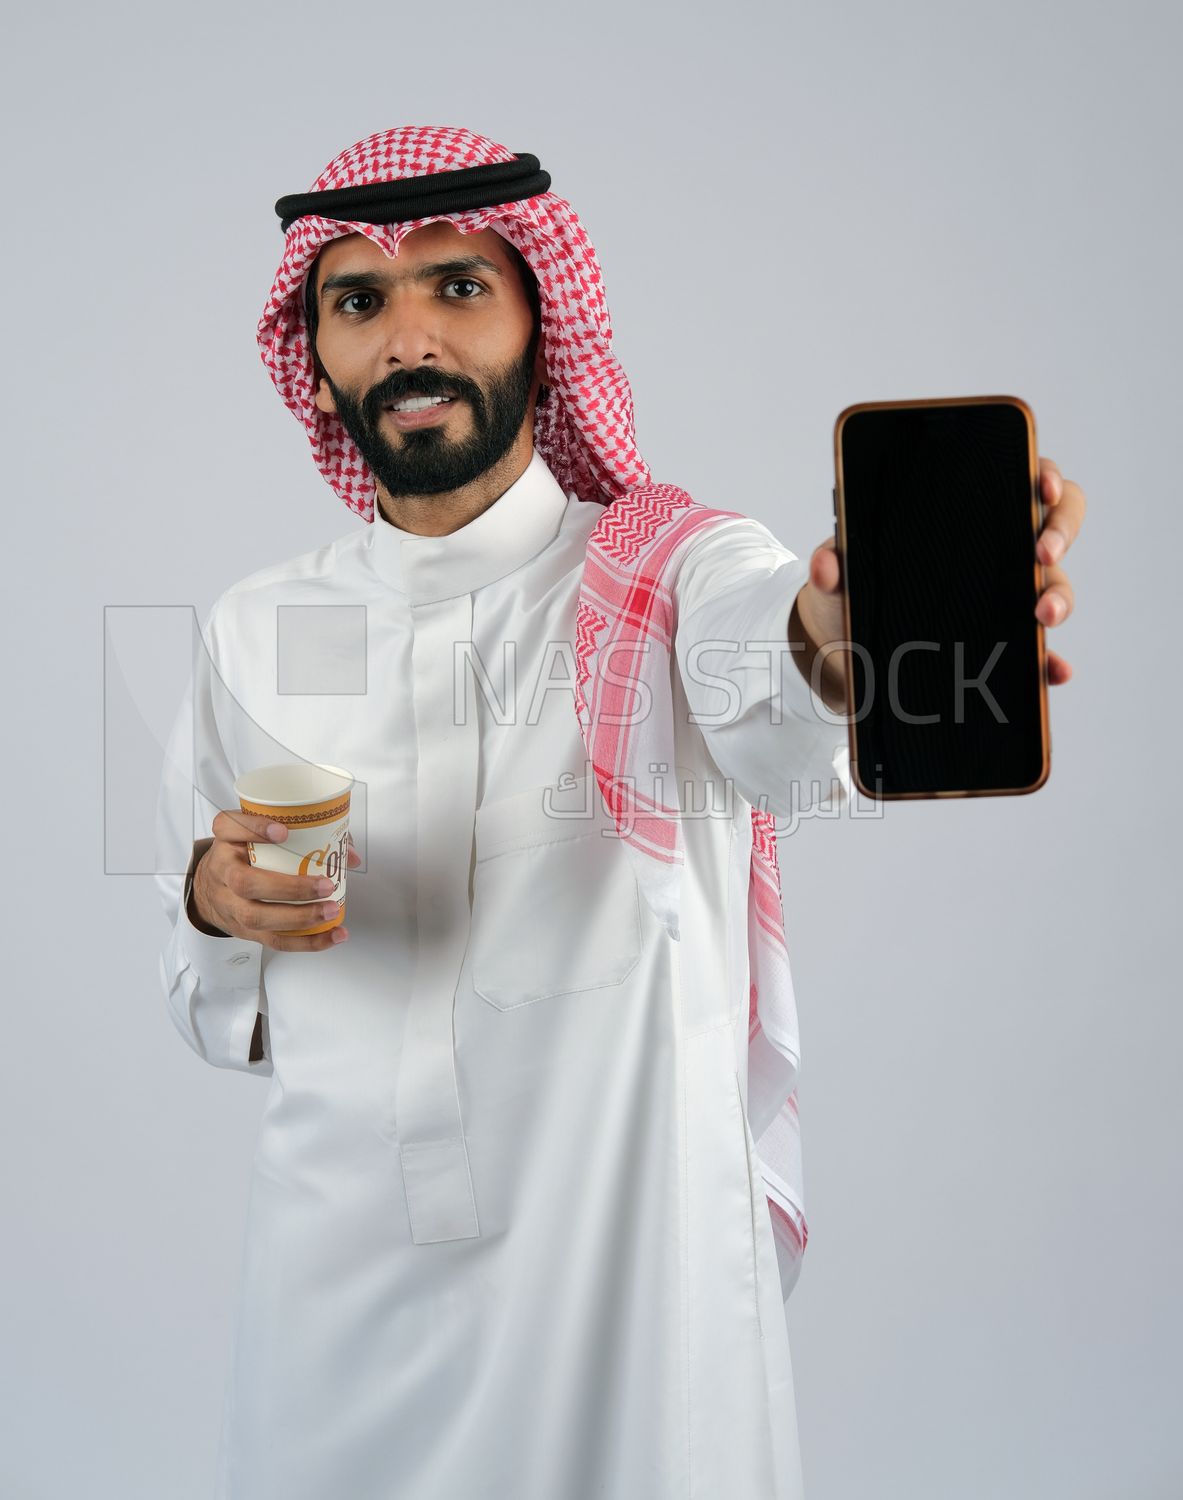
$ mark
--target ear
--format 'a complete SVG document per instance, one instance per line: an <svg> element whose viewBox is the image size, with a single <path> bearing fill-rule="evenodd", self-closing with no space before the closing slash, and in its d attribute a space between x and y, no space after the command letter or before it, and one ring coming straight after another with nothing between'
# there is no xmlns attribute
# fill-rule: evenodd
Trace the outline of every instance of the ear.
<svg viewBox="0 0 1183 1500"><path fill-rule="evenodd" d="M336 415L336 405L330 388L326 378L322 377L318 380L315 395L315 404L322 413Z"/></svg>

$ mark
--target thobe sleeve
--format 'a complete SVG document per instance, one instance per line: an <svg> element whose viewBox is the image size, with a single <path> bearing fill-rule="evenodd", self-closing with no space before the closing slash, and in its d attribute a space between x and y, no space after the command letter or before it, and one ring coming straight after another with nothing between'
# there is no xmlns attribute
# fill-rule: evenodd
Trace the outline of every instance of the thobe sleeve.
<svg viewBox="0 0 1183 1500"><path fill-rule="evenodd" d="M262 976L262 946L254 942L204 933L190 921L187 910L194 866L212 836L212 820L218 810L238 805L233 790L234 777L218 727L213 700L216 669L211 659L216 607L196 644L192 677L169 738L158 797L156 825L156 885L172 930L160 957L159 971L171 1021L196 1054L211 1065L271 1076L272 1066ZM252 1063L250 1058L257 1019L260 1025L263 1057Z"/></svg>
<svg viewBox="0 0 1183 1500"><path fill-rule="evenodd" d="M755 518L744 518L711 528L689 546L675 581L675 651L689 710L717 767L747 801L779 818L806 811L831 812L852 796L846 724L827 710L798 665L802 653L789 651L788 620L796 594L808 579L809 559L798 558Z"/></svg>

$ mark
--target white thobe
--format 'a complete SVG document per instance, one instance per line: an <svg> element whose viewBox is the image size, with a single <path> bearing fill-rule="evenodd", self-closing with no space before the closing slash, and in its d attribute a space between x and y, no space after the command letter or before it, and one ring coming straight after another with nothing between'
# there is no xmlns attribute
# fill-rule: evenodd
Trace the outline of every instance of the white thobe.
<svg viewBox="0 0 1183 1500"><path fill-rule="evenodd" d="M160 796L160 886L173 927L160 967L173 1023L207 1063L269 1077L251 1179L233 1362L226 1390L217 1493L226 1500L714 1500L791 1500L802 1488L789 1344L771 1225L746 1116L748 992L747 903L753 801L780 815L843 776L841 730L823 721L787 646L788 613L808 567L754 519L733 521L693 541L676 582L675 745L686 854L680 943L650 913L594 783L574 708L574 620L586 544L602 508L563 493L537 451L521 478L478 518L448 536L418 537L379 519L316 551L254 574L223 593L204 626L192 691L176 723ZM286 759L331 762L356 776L351 828L365 868L348 873L346 943L325 953L284 953L198 931L187 919L180 874L241 770ZM694 669L688 648L707 639L782 643L783 656L705 655ZM248 1061L257 1012L264 1017L265 1058ZM722 722L704 728L689 716L729 708ZM728 670L734 689L694 680Z"/></svg>

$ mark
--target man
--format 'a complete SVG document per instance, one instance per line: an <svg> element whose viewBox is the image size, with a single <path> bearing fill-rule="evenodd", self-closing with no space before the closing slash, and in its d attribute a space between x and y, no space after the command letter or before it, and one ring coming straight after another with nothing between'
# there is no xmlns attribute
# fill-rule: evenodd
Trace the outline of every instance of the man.
<svg viewBox="0 0 1183 1500"><path fill-rule="evenodd" d="M690 1494L771 1500L802 1489L784 1304L805 1246L795 1103L796 1015L786 957L772 822L845 780L843 733L819 720L809 678L820 649L841 637L837 560L824 542L806 565L750 517L698 507L683 491L654 483L635 446L628 382L614 357L598 264L582 227L533 160L465 130L403 128L371 136L336 157L306 194L279 201L286 250L258 332L265 362L331 486L370 526L233 585L213 608L161 787L161 867L190 869L160 882L175 927L161 965L171 1013L183 1037L210 1063L272 1077L253 1168L235 1356L223 1423L219 1494L256 1500L387 1497L654 1500ZM295 758L344 766L357 780L352 820L364 855L351 858L348 928L295 937L324 895L316 880L252 868L245 845L285 833L235 809L234 776L253 766ZM1084 498L1067 485L1039 544L1076 535ZM845 701L837 652L814 679L832 707ZM1040 616L1072 598L1054 566ZM192 842L193 790L208 837ZM769 671L770 646L796 663Z"/></svg>

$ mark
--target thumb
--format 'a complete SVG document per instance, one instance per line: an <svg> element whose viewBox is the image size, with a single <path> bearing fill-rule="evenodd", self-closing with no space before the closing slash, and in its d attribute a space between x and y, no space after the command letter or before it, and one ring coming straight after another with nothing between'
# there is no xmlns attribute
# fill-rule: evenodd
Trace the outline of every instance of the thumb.
<svg viewBox="0 0 1183 1500"><path fill-rule="evenodd" d="M835 539L830 537L815 549L810 560L810 580L819 591L828 594L838 593L841 583L841 567L837 552Z"/></svg>

